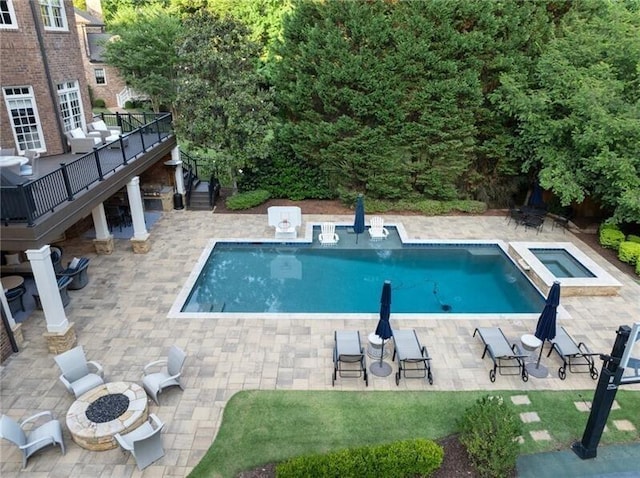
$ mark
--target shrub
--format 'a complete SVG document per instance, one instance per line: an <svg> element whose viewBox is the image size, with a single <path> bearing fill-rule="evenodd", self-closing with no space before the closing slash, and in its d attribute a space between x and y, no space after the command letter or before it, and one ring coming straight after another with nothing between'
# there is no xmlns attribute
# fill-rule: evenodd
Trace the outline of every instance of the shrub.
<svg viewBox="0 0 640 478"><path fill-rule="evenodd" d="M637 263L640 258L640 243L636 242L625 241L620 243L618 251L618 257L620 261L628 263L633 265Z"/></svg>
<svg viewBox="0 0 640 478"><path fill-rule="evenodd" d="M232 210L239 210L248 209L259 205L267 201L270 197L270 192L263 190L257 190L236 194L226 199L226 207Z"/></svg>
<svg viewBox="0 0 640 478"><path fill-rule="evenodd" d="M640 276L640 260L638 260L636 264L636 266L635 270L636 274Z"/></svg>
<svg viewBox="0 0 640 478"><path fill-rule="evenodd" d="M127 100L124 105L124 108L127 109L134 109L134 102L130 100Z"/></svg>
<svg viewBox="0 0 640 478"><path fill-rule="evenodd" d="M519 449L517 438L522 432L522 425L512 408L500 397L487 396L480 399L472 406L467 409L458 423L460 430L460 441L465 446L470 457L481 477L490 477L509 476L515 468Z"/></svg>
<svg viewBox="0 0 640 478"><path fill-rule="evenodd" d="M602 246L606 248L617 250L621 242L625 241L625 234L618 229L601 227L599 235L599 241Z"/></svg>
<svg viewBox="0 0 640 478"><path fill-rule="evenodd" d="M106 104L104 99L98 98L93 101L93 106L97 108L105 108Z"/></svg>
<svg viewBox="0 0 640 478"><path fill-rule="evenodd" d="M635 243L640 243L640 236L629 234L626 239L627 241Z"/></svg>
<svg viewBox="0 0 640 478"><path fill-rule="evenodd" d="M312 476L316 478L345 476L399 478L404 477L429 476L441 466L443 458L443 449L432 441L424 439L414 439L379 445L360 447L342 450L323 455L312 455L293 458L277 465L275 474L279 478L297 478L303 476Z"/></svg>

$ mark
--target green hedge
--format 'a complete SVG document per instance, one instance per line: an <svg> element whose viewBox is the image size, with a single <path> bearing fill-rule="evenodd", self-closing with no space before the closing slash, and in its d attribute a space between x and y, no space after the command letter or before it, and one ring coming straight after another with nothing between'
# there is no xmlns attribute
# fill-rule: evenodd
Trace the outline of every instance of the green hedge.
<svg viewBox="0 0 640 478"><path fill-rule="evenodd" d="M619 260L633 265L637 263L640 257L640 243L634 242L624 241L626 242L621 242L618 251L618 256Z"/></svg>
<svg viewBox="0 0 640 478"><path fill-rule="evenodd" d="M104 99L98 98L93 101L93 107L100 108L105 108L106 104Z"/></svg>
<svg viewBox="0 0 640 478"><path fill-rule="evenodd" d="M626 239L627 241L636 243L640 243L640 236L629 234Z"/></svg>
<svg viewBox="0 0 640 478"><path fill-rule="evenodd" d="M387 213L391 211L408 211L417 212L426 216L446 215L455 212L460 212L474 214L483 214L487 209L486 203L480 201L466 200L444 201L410 198L395 201L365 198L365 208L367 213ZM354 199L349 198L346 202L344 196L342 201L348 204L355 204L355 195Z"/></svg>
<svg viewBox="0 0 640 478"><path fill-rule="evenodd" d="M460 441L466 447L467 451L479 474L483 478L505 477L511 475L516 466L516 462L519 452L519 444L516 438L522 434L522 424L511 406L501 396L487 396L480 399L472 406L467 409L459 421L460 435Z"/></svg>
<svg viewBox="0 0 640 478"><path fill-rule="evenodd" d="M621 242L625 241L625 234L615 225L609 224L605 224L600 227L599 236L599 242L603 247L612 249L617 250Z"/></svg>
<svg viewBox="0 0 640 478"><path fill-rule="evenodd" d="M225 205L232 210L238 210L249 209L265 202L270 198L270 193L265 190L257 190L236 194L228 198L227 199Z"/></svg>
<svg viewBox="0 0 640 478"><path fill-rule="evenodd" d="M444 454L443 449L432 441L424 439L414 439L379 445L352 448L322 455L312 455L293 458L277 465L276 470L276 478L296 478L303 477L326 478L344 477L373 478L401 478L426 477L431 475L441 466Z"/></svg>

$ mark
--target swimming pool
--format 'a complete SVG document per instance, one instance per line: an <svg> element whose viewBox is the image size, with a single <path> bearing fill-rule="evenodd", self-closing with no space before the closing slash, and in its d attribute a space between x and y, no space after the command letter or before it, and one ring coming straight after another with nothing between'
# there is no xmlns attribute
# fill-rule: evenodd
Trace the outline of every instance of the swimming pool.
<svg viewBox="0 0 640 478"><path fill-rule="evenodd" d="M362 237L363 244L358 248L317 247L316 242L291 244L215 242L180 307L180 312L189 314L226 313L280 313L342 314L377 313L383 280L391 280L393 290L392 312L412 314L536 314L544 307L544 298L532 283L521 273L498 243L466 244L440 243L419 243L403 244L393 241L370 244L368 237ZM346 228L338 233L346 239L348 232ZM398 236L394 228L389 228L391 234Z"/></svg>
<svg viewBox="0 0 640 478"><path fill-rule="evenodd" d="M596 276L592 273L568 252L564 249L535 249L529 249L535 257L557 278L581 278L579 277L590 278Z"/></svg>

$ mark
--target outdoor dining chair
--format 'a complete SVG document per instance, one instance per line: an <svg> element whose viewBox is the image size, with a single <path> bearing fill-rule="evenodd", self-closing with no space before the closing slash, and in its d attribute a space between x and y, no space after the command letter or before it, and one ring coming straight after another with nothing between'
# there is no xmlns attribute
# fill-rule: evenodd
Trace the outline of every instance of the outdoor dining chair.
<svg viewBox="0 0 640 478"><path fill-rule="evenodd" d="M51 411L45 411L36 414L25 419L18 423L13 419L4 414L0 419L0 438L4 438L18 446L23 455L23 468L26 468L27 464L28 458L38 451L50 445L59 445L64 456L65 448L60 421L54 419ZM42 417L48 417L47 421L39 425L32 424ZM25 427L28 423L30 428Z"/></svg>

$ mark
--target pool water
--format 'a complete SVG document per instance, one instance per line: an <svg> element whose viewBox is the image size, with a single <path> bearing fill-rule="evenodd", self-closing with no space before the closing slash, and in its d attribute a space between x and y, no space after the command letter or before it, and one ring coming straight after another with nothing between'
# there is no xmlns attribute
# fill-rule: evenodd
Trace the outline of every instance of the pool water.
<svg viewBox="0 0 640 478"><path fill-rule="evenodd" d="M344 249L306 245L216 243L183 307L181 312L318 313L375 313L379 312L381 288L386 279L392 283L392 313L532 313L541 311L545 300L538 291L507 257L498 244L449 245L437 244L414 245L387 249L381 248Z"/></svg>
<svg viewBox="0 0 640 478"><path fill-rule="evenodd" d="M531 253L557 278L593 278L595 275L564 249L530 249Z"/></svg>

